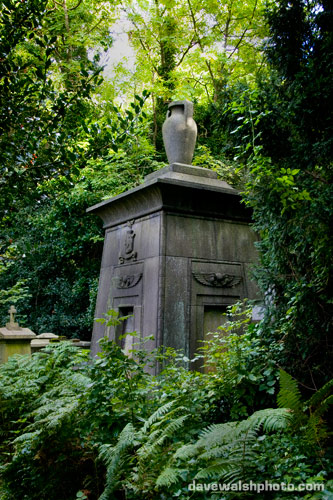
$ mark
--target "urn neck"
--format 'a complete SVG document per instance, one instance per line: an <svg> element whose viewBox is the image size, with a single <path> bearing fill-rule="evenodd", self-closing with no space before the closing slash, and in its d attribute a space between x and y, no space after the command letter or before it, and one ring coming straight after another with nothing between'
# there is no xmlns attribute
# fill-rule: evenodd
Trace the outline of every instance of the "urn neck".
<svg viewBox="0 0 333 500"><path fill-rule="evenodd" d="M184 115L185 113L185 106L182 104L177 104L179 105L175 105L170 108L169 108L167 117L170 117L176 115Z"/></svg>
<svg viewBox="0 0 333 500"><path fill-rule="evenodd" d="M168 107L167 118L171 116L176 114L179 115L183 115L187 121L189 118L193 118L193 103L189 101L185 100L181 100L183 101L175 101L170 103Z"/></svg>

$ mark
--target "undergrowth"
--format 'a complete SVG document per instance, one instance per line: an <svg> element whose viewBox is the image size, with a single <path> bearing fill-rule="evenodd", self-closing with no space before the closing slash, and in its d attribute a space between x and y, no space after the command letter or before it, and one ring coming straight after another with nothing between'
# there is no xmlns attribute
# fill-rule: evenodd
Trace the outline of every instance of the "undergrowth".
<svg viewBox="0 0 333 500"><path fill-rule="evenodd" d="M324 493L261 491L260 497L266 499L331 498L330 482L331 434L328 422L329 408L332 401L332 380L310 398L303 397L296 380L277 366L269 351L260 341L260 328L249 321L250 311L235 305L228 313L234 317L209 337L195 361L202 360L208 367L206 373L186 370L183 354L169 349L159 349L147 355L141 341L128 358L117 344L102 340L102 352L92 361L87 351L80 350L66 342L50 346L30 357L14 357L0 367L0 414L1 422L0 445L0 496L3 500L146 499L221 499L258 498L258 492L234 491L217 492L201 490L199 485L216 483L234 485L240 482L302 484L326 484ZM147 367L155 363L165 366L158 375L150 375Z"/></svg>

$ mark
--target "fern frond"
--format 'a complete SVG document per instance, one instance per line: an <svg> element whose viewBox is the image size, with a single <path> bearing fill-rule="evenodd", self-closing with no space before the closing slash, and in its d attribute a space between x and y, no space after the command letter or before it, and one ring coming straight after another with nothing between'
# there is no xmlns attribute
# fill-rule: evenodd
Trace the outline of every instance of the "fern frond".
<svg viewBox="0 0 333 500"><path fill-rule="evenodd" d="M185 412L188 410L184 407L182 406L178 406L173 409L172 409L163 415L159 417L159 420L158 420L151 425L151 429L153 429L154 430L164 426L167 422L172 420L176 414L178 414L181 412Z"/></svg>
<svg viewBox="0 0 333 500"><path fill-rule="evenodd" d="M167 425L163 433L163 442L164 440L165 439L173 436L173 434L181 428L190 415L188 413L187 415L183 415L172 421Z"/></svg>
<svg viewBox="0 0 333 500"><path fill-rule="evenodd" d="M238 422L228 422L230 423L217 424L213 424L208 427L199 433L199 439L197 442L197 446L199 447L201 446L206 448L210 446L215 446L224 442L230 442L230 436L235 437L235 430L237 427Z"/></svg>
<svg viewBox="0 0 333 500"><path fill-rule="evenodd" d="M183 460L187 460L191 458L196 455L197 451L197 447L196 444L187 444L177 449L176 453L174 454L174 458L177 459Z"/></svg>
<svg viewBox="0 0 333 500"><path fill-rule="evenodd" d="M247 453L250 448L255 442L257 438L257 433L254 431L250 431L245 433L241 433L239 437L236 437L229 442L222 445L218 445L213 447L206 448L205 452L200 451L200 458L206 460L210 460L214 458L227 457L232 457L233 454L237 454L238 450L242 450L243 455Z"/></svg>
<svg viewBox="0 0 333 500"><path fill-rule="evenodd" d="M141 432L142 437L146 439L146 445L148 446L152 443L154 444L160 436L163 431L163 428L158 428L149 434L148 437L146 436Z"/></svg>
<svg viewBox="0 0 333 500"><path fill-rule="evenodd" d="M168 487L172 484L177 483L180 475L183 471L170 467L166 467L161 473L158 477L155 484L157 488L162 487Z"/></svg>
<svg viewBox="0 0 333 500"><path fill-rule="evenodd" d="M292 410L295 414L299 416L302 411L302 406L301 395L296 380L291 377L288 373L281 369L280 372L280 390L277 397L277 401L279 408L288 408Z"/></svg>
<svg viewBox="0 0 333 500"><path fill-rule="evenodd" d="M305 405L305 410L309 410L310 414L306 427L306 433L309 443L313 443L320 444L320 442L326 440L329 434L327 425L324 419L325 414L333 403L333 396L332 392L333 384L333 379L331 379L308 400Z"/></svg>
<svg viewBox="0 0 333 500"><path fill-rule="evenodd" d="M224 476L228 472L232 469L233 471L235 462L231 460L225 459L221 460L217 460L211 465L207 467L203 468L195 475L194 479L207 479L220 478Z"/></svg>
<svg viewBox="0 0 333 500"><path fill-rule="evenodd" d="M124 428L120 434L116 446L104 445L101 446L99 456L107 465L106 480L106 486L104 491L98 500L109 500L110 496L114 490L123 471L123 465L127 463L123 459L128 449L133 446L136 439L136 432L132 424L128 423Z"/></svg>
<svg viewBox="0 0 333 500"><path fill-rule="evenodd" d="M333 403L333 395L331 395L327 397L313 413L315 415L319 417L320 416L324 415L329 408Z"/></svg>
<svg viewBox="0 0 333 500"><path fill-rule="evenodd" d="M234 467L234 468L222 476L220 479L221 480L226 483L234 483L238 481L247 479L247 477L245 474L244 468L242 467Z"/></svg>
<svg viewBox="0 0 333 500"><path fill-rule="evenodd" d="M292 416L291 412L286 408L270 409L260 410L252 414L247 420L240 422L239 426L239 430L245 431L250 429L257 430L261 427L268 432L286 429L291 420Z"/></svg>
<svg viewBox="0 0 333 500"><path fill-rule="evenodd" d="M174 404L174 401L171 401L159 408L148 418L143 427L142 430L143 433L147 433L148 429L164 415L167 413Z"/></svg>
<svg viewBox="0 0 333 500"><path fill-rule="evenodd" d="M200 451L200 458L204 460L209 460L229 456L231 448L233 447L232 443L222 445L213 447L209 447L205 452ZM199 451L197 447L196 448L196 452L198 453Z"/></svg>
<svg viewBox="0 0 333 500"><path fill-rule="evenodd" d="M153 455L158 452L156 451L160 448L167 439L173 436L173 434L183 426L183 424L189 415L184 415L172 421L167 425L165 429L161 431L161 434L159 438L154 440L154 441L151 445L151 439L142 447L136 451L141 458L145 457L146 458Z"/></svg>
<svg viewBox="0 0 333 500"><path fill-rule="evenodd" d="M101 445L99 450L99 454L98 458L103 460L106 465L108 466L111 462L113 457L113 454L115 447L109 444L104 444L102 445Z"/></svg>
<svg viewBox="0 0 333 500"><path fill-rule="evenodd" d="M41 430L37 430L33 432L27 432L17 437L13 442L15 444L30 441L34 440L40 433L41 435Z"/></svg>
<svg viewBox="0 0 333 500"><path fill-rule="evenodd" d="M228 460L232 460L246 462L246 461L250 463L257 458L257 453L249 446L253 443L244 440L244 442L239 445L231 450L228 457Z"/></svg>
<svg viewBox="0 0 333 500"><path fill-rule="evenodd" d="M305 431L308 442L312 444L318 444L324 440L328 437L328 431L326 423L323 421L322 417L315 414L310 415Z"/></svg>
<svg viewBox="0 0 333 500"><path fill-rule="evenodd" d="M306 406L311 407L317 407L323 400L327 398L327 395L331 394L333 389L333 379L332 379L326 383L323 387L316 391L314 395L306 402Z"/></svg>

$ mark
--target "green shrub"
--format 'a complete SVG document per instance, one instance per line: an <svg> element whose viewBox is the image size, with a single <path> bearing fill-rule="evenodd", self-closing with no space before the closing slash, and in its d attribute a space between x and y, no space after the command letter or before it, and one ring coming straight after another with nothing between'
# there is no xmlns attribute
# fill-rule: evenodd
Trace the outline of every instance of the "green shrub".
<svg viewBox="0 0 333 500"><path fill-rule="evenodd" d="M328 383L307 401L303 401L296 382L286 372L280 371L279 409L266 408L276 397L278 376L277 368L266 349L261 346L258 335L259 328L249 321L250 311L236 305L230 312L235 316L205 344L202 356L213 371L202 373L187 370L183 364L189 362L182 354L171 349L159 349L149 354L144 351L144 343L139 342L131 357L127 357L114 342L102 339L102 351L97 359L90 359L87 351L81 351L67 342L49 346L31 357L14 357L0 367L0 412L1 424L0 445L1 497L5 500L72 500L85 497L90 500L120 498L153 500L158 499L255 498L246 493L232 492L217 496L212 492L199 491L189 492L188 485L194 481L206 483L213 481L228 482L252 480L256 482L325 482L330 475L329 427L325 421L332 398L332 382ZM150 375L146 367L162 362L165 366L160 375ZM288 498L282 492L277 496L268 492L262 498Z"/></svg>

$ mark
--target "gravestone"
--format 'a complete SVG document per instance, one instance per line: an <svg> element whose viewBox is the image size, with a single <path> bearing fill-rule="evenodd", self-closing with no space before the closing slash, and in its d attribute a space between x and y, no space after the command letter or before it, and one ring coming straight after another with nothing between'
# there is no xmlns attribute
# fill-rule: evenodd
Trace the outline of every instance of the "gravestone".
<svg viewBox="0 0 333 500"><path fill-rule="evenodd" d="M136 330L142 337L153 335L154 339L145 344L148 350L161 345L182 349L188 357L192 357L209 330L221 324L226 307L245 297L257 299L257 288L249 276L250 267L257 257L254 243L258 238L250 227L251 212L241 201L239 193L224 181L217 179L217 174L211 170L176 162L147 176L143 184L124 193L91 207L87 211L101 217L104 223L105 236L95 317L100 319L110 309L115 309L123 316L130 316L121 326L106 329L101 323L94 323L91 350L93 356L99 351L98 340L106 334L115 341L126 332ZM126 352L131 348L131 336L121 341ZM178 144L175 148L178 154L177 159L182 160ZM178 116L178 126L184 126L181 122ZM177 107L181 106L182 101L177 101ZM187 150L186 158L192 157ZM173 130L173 142L176 135ZM182 140L187 141L183 133Z"/></svg>
<svg viewBox="0 0 333 500"><path fill-rule="evenodd" d="M30 343L37 335L27 328L21 328L15 320L16 308L12 305L8 311L10 319L6 326L0 328L0 363L4 363L7 362L9 357L15 354L31 354L31 350Z"/></svg>

